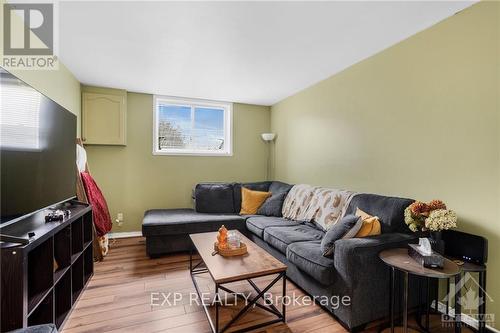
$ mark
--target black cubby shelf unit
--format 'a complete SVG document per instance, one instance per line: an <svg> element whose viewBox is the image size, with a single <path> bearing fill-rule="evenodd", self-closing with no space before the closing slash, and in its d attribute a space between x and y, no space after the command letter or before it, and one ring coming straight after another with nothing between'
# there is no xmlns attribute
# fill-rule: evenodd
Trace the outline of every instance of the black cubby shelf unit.
<svg viewBox="0 0 500 333"><path fill-rule="evenodd" d="M83 234L82 219L79 219L72 223L71 228L71 249L72 247L71 256L71 263L73 264L78 258L81 254L83 250Z"/></svg>
<svg viewBox="0 0 500 333"><path fill-rule="evenodd" d="M84 247L87 247L89 243L92 243L93 239L93 228L92 214L87 214L82 217L83 231L83 237Z"/></svg>
<svg viewBox="0 0 500 333"><path fill-rule="evenodd" d="M50 222L45 222L45 212L41 211L0 229L0 233L14 236L28 238L28 233L34 232L35 236L30 239L30 243L26 245L20 245L1 242L1 333L33 325L53 323L60 329L93 274L93 226L91 205L72 200L53 208L69 210L72 214L62 221Z"/></svg>

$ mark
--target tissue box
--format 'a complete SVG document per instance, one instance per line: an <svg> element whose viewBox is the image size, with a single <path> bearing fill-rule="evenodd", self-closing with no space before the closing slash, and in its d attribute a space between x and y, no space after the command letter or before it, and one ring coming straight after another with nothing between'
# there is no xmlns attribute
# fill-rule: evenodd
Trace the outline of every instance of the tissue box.
<svg viewBox="0 0 500 333"><path fill-rule="evenodd" d="M419 245L413 244L408 244L409 247L408 252L409 256L425 267L430 268L443 268L444 264L444 257L436 252L432 252L430 255L422 254L419 249Z"/></svg>

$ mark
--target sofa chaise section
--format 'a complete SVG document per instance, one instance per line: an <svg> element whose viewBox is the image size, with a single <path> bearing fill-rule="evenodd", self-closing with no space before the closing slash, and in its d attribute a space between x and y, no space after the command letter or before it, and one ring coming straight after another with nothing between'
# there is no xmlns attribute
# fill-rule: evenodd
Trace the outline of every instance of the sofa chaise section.
<svg viewBox="0 0 500 333"><path fill-rule="evenodd" d="M188 234L216 231L224 224L226 228L239 230L247 235L245 221L254 216L243 216L239 215L241 208L241 186L254 190L278 193L289 190L291 185L275 181L263 181L261 182L235 183L199 183L194 187L193 192L194 209L187 208L177 209L153 209L145 212L142 225L142 233L146 240L146 253L151 257L177 252L190 250L192 245ZM278 217L267 217L257 216L255 217L271 220L276 224L276 219L284 220ZM261 222L255 222L258 227Z"/></svg>
<svg viewBox="0 0 500 333"><path fill-rule="evenodd" d="M220 214L200 213L196 212L192 209L153 209L145 212L142 227L142 232L146 239L146 248L147 254L151 257L159 256L163 254L189 250L193 247L188 234L215 231L223 224L229 229L237 229L245 233L245 218L235 214Z"/></svg>

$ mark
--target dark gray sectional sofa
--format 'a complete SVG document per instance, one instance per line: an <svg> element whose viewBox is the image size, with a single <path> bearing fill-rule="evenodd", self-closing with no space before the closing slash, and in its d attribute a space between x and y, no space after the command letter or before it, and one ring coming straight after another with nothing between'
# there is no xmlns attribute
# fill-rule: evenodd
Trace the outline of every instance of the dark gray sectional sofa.
<svg viewBox="0 0 500 333"><path fill-rule="evenodd" d="M382 235L364 238L341 239L336 242L333 258L322 257L320 243L325 232L311 222L291 221L281 217L256 215L244 216L239 215L241 203L241 186L257 190L276 192L289 190L291 185L278 182L240 183L215 184L211 183L198 184L193 191L195 209L158 209L146 211L142 228L148 255L154 257L173 252L190 250L192 245L187 234L200 232L215 231L223 224L229 229L238 229L254 242L288 265L287 276L311 296L316 297L317 302L332 313L347 329L355 330L370 322L387 316L389 309L389 269L378 257L378 253L385 249L404 246L417 240L404 223L404 209L414 200L370 194L356 194L349 203L346 214L354 214L357 208L379 217L382 225ZM350 297L350 305L339 304L344 296Z"/></svg>

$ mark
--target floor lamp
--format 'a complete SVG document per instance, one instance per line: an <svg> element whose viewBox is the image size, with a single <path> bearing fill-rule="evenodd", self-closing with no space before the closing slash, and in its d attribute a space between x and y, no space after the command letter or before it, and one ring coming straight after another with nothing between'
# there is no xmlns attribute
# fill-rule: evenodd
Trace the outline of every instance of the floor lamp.
<svg viewBox="0 0 500 333"><path fill-rule="evenodd" d="M273 142L275 140L276 134L274 133L262 133L261 135L262 139L265 143L269 145L269 147L267 147L267 156L266 175L266 180L270 180L271 163L270 160L271 159L270 154L270 146Z"/></svg>

